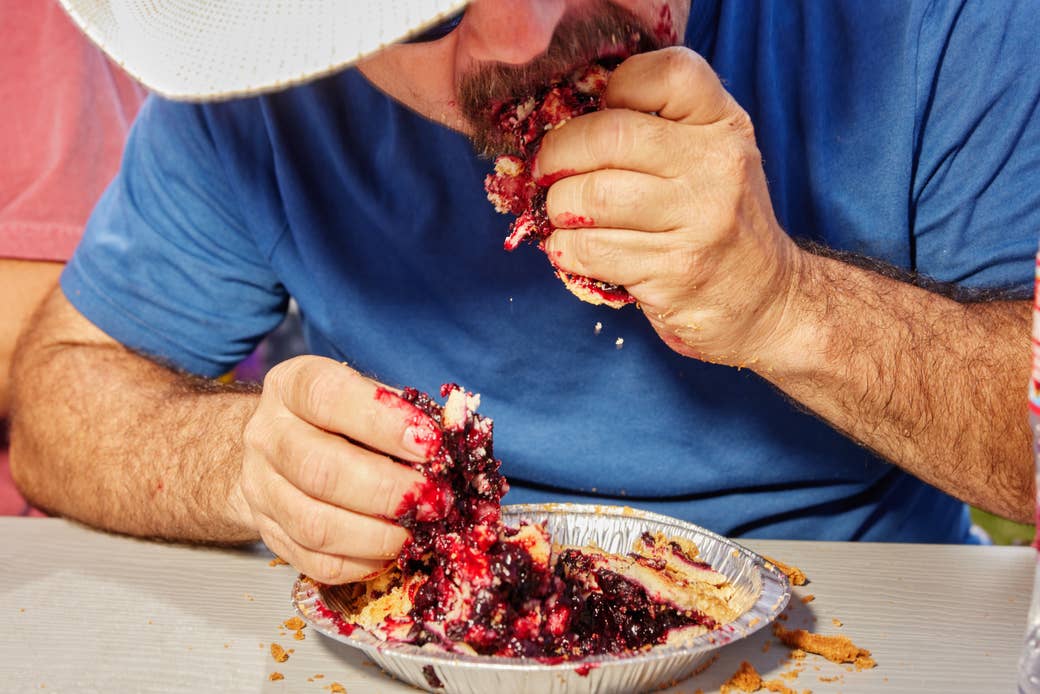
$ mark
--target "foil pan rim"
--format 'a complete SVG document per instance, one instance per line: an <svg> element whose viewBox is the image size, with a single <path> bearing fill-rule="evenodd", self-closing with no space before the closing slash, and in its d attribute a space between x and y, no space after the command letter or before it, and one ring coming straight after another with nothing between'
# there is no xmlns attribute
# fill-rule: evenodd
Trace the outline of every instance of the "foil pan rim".
<svg viewBox="0 0 1040 694"><path fill-rule="evenodd" d="M757 567L762 581L762 588L755 602L735 620L719 628L700 635L681 645L661 645L631 654L602 654L550 664L531 658L464 654L398 642L386 642L359 628L349 635L341 634L333 622L316 611L315 602L320 596L320 586L300 575L292 587L292 604L300 616L323 635L358 649L370 655L469 669L519 671L571 671L582 665L598 668L643 664L674 658L702 655L747 637L772 623L787 605L791 597L791 588L787 576L760 555L735 541L695 524L669 516L625 506L558 503L506 505L502 507L503 520L534 520L551 515L607 517L616 517L666 526L705 537L736 552Z"/></svg>

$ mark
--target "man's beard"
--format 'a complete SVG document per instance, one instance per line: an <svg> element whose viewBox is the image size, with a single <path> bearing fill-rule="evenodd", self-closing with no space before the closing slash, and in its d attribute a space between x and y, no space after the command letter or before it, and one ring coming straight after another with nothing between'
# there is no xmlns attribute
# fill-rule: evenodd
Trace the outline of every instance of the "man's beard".
<svg viewBox="0 0 1040 694"><path fill-rule="evenodd" d="M576 14L566 14L556 29L546 52L525 65L494 63L484 64L461 79L458 94L459 107L469 126L471 139L478 152L488 156L515 152L516 146L508 134L499 129L496 115L505 105L518 103L531 97L536 97L548 87L563 80L571 73L595 61L612 62L611 68L630 55L662 48L671 42L627 11L605 0L601 7Z"/></svg>

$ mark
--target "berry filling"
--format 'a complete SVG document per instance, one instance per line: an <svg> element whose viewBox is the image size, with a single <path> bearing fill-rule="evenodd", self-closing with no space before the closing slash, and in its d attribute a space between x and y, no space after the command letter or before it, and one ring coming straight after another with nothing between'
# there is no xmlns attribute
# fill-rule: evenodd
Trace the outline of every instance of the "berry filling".
<svg viewBox="0 0 1040 694"><path fill-rule="evenodd" d="M610 58L604 58L557 80L533 96L497 104L490 116L496 128L507 135L517 153L501 155L495 159L494 171L485 178L485 188L488 198L499 212L516 215L503 246L510 252L524 242L535 244L544 251L544 242L555 230L546 210L547 188L558 179L574 173L563 171L534 180L532 174L532 164L545 134L570 119L603 108L603 96L610 73L623 58L634 53L639 37L634 36L629 46ZM634 302L634 298L622 287L586 277L571 274L555 268L556 274L572 292L582 299L594 304L606 304L615 308Z"/></svg>
<svg viewBox="0 0 1040 694"><path fill-rule="evenodd" d="M685 540L644 533L628 555L610 554L594 546L562 547L554 544L543 526L522 521L514 528L501 521L500 499L509 488L493 455L492 420L475 413L480 398L450 383L440 389L447 402L443 407L415 389L405 389L400 399L422 412L440 428L439 446L426 462L414 466L427 476L427 482L404 500L398 511L398 522L413 533L391 570L366 582L322 588L327 601L318 608L344 634L359 626L385 640L421 645L432 644L451 651L475 654L535 658L550 664L592 655L629 653L665 643L679 643L735 619L734 589L725 577L697 559L697 547Z"/></svg>

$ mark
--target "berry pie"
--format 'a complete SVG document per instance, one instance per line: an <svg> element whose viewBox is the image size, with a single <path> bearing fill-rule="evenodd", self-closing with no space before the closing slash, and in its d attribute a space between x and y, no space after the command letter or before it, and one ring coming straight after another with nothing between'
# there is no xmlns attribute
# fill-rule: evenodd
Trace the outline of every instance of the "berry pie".
<svg viewBox="0 0 1040 694"><path fill-rule="evenodd" d="M502 522L500 500L509 487L492 452L492 421L476 413L480 397L449 383L441 388L444 407L416 389L405 389L400 398L432 418L441 429L439 443L427 462L414 466L427 476L426 486L404 499L397 521L413 533L392 569L363 583L323 587L324 602L318 608L346 634L359 627L385 641L432 646L459 653L532 658L551 663L593 655L633 653L660 644L677 645L738 618L736 589L726 577L698 559L698 548L688 540L644 532L628 554L613 554L594 546L573 547L555 544L542 524L523 522L513 528Z"/></svg>

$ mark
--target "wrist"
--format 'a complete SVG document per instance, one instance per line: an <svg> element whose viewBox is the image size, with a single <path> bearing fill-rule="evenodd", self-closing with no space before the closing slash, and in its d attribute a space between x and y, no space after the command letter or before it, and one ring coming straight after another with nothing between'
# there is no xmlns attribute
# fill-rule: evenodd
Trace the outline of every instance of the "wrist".
<svg viewBox="0 0 1040 694"><path fill-rule="evenodd" d="M829 312L827 304L825 270L821 265L826 259L803 250L792 242L783 265L784 269L770 313L770 327L763 335L747 366L774 383L787 379L805 377L813 371L814 366L824 359L826 349Z"/></svg>

